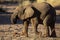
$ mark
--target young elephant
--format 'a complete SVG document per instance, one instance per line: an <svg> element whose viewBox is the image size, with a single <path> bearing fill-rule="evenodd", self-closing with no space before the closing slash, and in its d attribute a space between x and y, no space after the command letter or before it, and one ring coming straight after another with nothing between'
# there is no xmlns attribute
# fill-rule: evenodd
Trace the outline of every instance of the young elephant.
<svg viewBox="0 0 60 40"><path fill-rule="evenodd" d="M27 7L26 8L22 10L21 7L16 8L14 12L11 17L11 22L15 24L16 22L17 24L17 19L23 20L24 24L24 29L22 33L23 35L28 36L28 28L29 22L31 22L33 29L34 27L34 32L37 34L39 34L39 31L38 33L37 28L38 24L43 24L46 29L46 34L45 32L44 37L49 36L49 32L47 31L49 31L48 26L52 27L51 28L52 36L54 32L55 35L55 26L54 28L56 17L56 12L54 8L49 4L45 2L41 2L43 3L32 3L32 5Z"/></svg>

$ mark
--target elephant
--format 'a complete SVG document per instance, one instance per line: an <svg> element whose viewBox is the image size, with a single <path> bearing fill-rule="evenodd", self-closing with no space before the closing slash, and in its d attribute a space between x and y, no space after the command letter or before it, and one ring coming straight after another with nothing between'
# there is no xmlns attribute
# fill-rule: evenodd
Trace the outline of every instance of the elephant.
<svg viewBox="0 0 60 40"><path fill-rule="evenodd" d="M45 31L44 37L53 36L55 37L57 35L53 35L56 34L55 31L55 25L56 15L56 11L54 7L50 4L46 2L41 2L43 3L33 3L30 5L24 8L20 7L22 6L16 8L12 15L11 16L11 23L16 24L17 23L17 19L22 20L24 24L24 30L22 32L23 35L28 36L28 30L29 22L31 22L31 24L34 30L35 34L40 34L40 31L39 33L37 29L38 25L39 24L43 24L46 30ZM49 28L48 27L50 26L52 34L51 32L51 36L49 33Z"/></svg>

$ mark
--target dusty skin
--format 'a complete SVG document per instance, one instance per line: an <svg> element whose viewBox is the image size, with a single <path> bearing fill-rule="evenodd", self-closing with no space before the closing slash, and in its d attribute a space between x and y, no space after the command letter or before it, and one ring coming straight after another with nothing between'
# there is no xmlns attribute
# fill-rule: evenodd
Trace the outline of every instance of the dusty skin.
<svg viewBox="0 0 60 40"><path fill-rule="evenodd" d="M28 36L28 26L30 21L35 33L37 34L41 33L37 31L37 28L38 24L43 24L46 29L46 31L43 37L52 36L56 37L54 36L56 36L55 32L55 26L54 28L55 24L56 16L56 12L54 8L49 4L45 2L41 2L43 3L33 3L30 5L25 7L23 6L24 7L19 6L16 8L11 16L11 23L16 24L17 23L17 19L22 20L24 23L24 30L22 32L23 35ZM48 29L49 25L51 29L51 36L49 33L49 27ZM55 35L53 35L54 33Z"/></svg>

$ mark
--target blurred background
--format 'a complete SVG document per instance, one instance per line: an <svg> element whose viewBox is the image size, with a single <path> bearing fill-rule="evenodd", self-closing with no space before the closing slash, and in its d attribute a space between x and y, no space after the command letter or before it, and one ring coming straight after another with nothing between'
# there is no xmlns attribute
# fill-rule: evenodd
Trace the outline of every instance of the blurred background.
<svg viewBox="0 0 60 40"><path fill-rule="evenodd" d="M0 0L0 24L11 24L10 19L10 17L16 7L22 3L25 5L27 5L31 2L38 2L36 3L46 2L50 3L56 10L56 12L57 18L56 16L57 20L56 18L56 23L60 23L60 0ZM19 22L19 21L18 19L18 23L20 23L21 23L21 21Z"/></svg>

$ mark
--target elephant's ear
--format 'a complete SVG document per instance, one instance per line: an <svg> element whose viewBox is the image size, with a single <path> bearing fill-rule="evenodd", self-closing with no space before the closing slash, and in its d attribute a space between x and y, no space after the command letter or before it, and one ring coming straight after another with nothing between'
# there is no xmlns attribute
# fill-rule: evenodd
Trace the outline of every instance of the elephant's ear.
<svg viewBox="0 0 60 40"><path fill-rule="evenodd" d="M25 19L26 19L33 16L34 12L34 11L31 7L27 7L29 8L26 8L25 13L24 11Z"/></svg>

